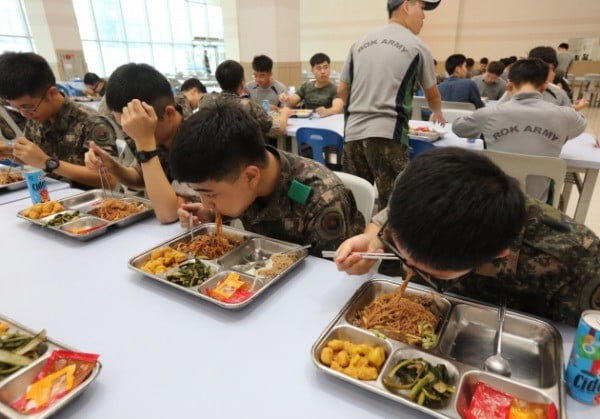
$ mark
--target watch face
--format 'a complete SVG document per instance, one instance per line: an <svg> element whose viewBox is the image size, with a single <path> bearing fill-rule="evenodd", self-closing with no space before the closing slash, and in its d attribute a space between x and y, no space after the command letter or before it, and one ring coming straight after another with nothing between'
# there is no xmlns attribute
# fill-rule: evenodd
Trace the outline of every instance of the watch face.
<svg viewBox="0 0 600 419"><path fill-rule="evenodd" d="M49 158L46 162L46 168L49 170L54 170L59 167L59 162L58 160L53 158Z"/></svg>

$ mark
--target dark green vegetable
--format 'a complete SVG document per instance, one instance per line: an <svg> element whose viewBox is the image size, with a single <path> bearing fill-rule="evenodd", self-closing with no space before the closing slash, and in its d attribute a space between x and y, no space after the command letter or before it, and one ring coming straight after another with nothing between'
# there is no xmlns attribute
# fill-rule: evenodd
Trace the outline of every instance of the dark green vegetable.
<svg viewBox="0 0 600 419"><path fill-rule="evenodd" d="M80 217L79 212L80 211L76 211L73 213L66 213L58 214L46 223L46 226L51 226L56 227L79 218Z"/></svg>
<svg viewBox="0 0 600 419"><path fill-rule="evenodd" d="M176 273L167 275L166 280L185 287L193 287L201 284L212 275L211 269L203 263L199 261L194 261L196 262L186 264L180 267Z"/></svg>
<svg viewBox="0 0 600 419"><path fill-rule="evenodd" d="M44 344L46 333L43 329L40 333L33 337L13 332L0 332L0 380L1 380L23 367L28 365L45 353L47 346Z"/></svg>
<svg viewBox="0 0 600 419"><path fill-rule="evenodd" d="M442 407L445 400L450 398L455 393L455 386L450 385L450 379L445 365L441 364L433 366L428 362L421 358L413 359L401 359L398 363L383 380L385 385L390 388L400 390L409 390L408 397L419 404L432 408L438 408Z"/></svg>

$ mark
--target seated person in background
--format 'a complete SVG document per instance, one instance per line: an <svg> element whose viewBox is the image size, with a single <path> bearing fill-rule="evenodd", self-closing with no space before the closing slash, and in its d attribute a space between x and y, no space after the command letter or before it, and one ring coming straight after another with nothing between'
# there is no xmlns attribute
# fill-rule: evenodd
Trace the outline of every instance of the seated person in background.
<svg viewBox="0 0 600 419"><path fill-rule="evenodd" d="M170 158L175 178L188 184L200 194L202 203L186 204L179 211L180 222L184 227L188 226L190 211L193 215L195 224L214 221L215 210L227 217L240 219L246 230L277 239L305 245L311 244L310 254L319 256L322 250L334 249L346 239L362 231L364 227L364 218L358 210L353 195L333 172L316 162L265 145L263 132L256 120L243 105L220 98L203 107L184 123L176 138Z"/></svg>
<svg viewBox="0 0 600 419"><path fill-rule="evenodd" d="M477 138L483 133L488 149L507 152L543 156L558 157L565 142L583 133L586 127L586 118L570 107L558 106L544 100L542 96L549 71L548 65L537 59L518 60L513 66L509 74L508 88L511 99L496 106L475 111L469 116L460 117L453 122L452 129L458 136L468 138ZM542 201L546 201L550 183L546 178L535 176L528 176L526 191L532 197Z"/></svg>
<svg viewBox="0 0 600 419"><path fill-rule="evenodd" d="M512 56L510 57L501 59L500 61L504 66L504 71L501 76L502 79L506 81L508 80L508 74L512 65L518 60L516 56Z"/></svg>
<svg viewBox="0 0 600 419"><path fill-rule="evenodd" d="M247 107L250 113L258 122L263 132L268 136L272 138L284 134L288 119L292 112L289 108L281 108L278 113L278 117L275 121L270 115L265 112L262 106L255 103L247 98L242 97L246 89L244 73L244 69L238 62L231 60L226 60L219 65L216 70L215 76L222 90L222 93L207 95L199 104L199 109L206 105L208 105L218 98L224 101L240 103Z"/></svg>
<svg viewBox="0 0 600 419"><path fill-rule="evenodd" d="M304 108L313 110L323 117L343 113L344 105L343 101L337 96L337 87L330 80L330 57L323 53L316 53L310 60L312 72L315 77L315 81L310 81L303 83L298 92L290 96L286 92L279 96L283 105L289 107L294 108L302 101L304 101Z"/></svg>
<svg viewBox="0 0 600 419"><path fill-rule="evenodd" d="M466 60L467 74L467 78L472 78L475 74L476 76L474 67L475 63L473 58L467 58Z"/></svg>
<svg viewBox="0 0 600 419"><path fill-rule="evenodd" d="M88 72L84 75L83 82L86 87L83 93L88 96L101 97L105 96L106 86L106 80L101 78L95 73Z"/></svg>
<svg viewBox="0 0 600 419"><path fill-rule="evenodd" d="M193 198L193 192L187 195L183 185L174 185L168 158L175 135L184 119L180 108L176 105L169 81L159 72L147 64L128 63L119 67L111 74L107 84L106 103L118 123L135 142L137 163L129 167L123 166L93 143L85 156L86 166L96 173L101 165L121 183L135 189L145 189L154 209L157 219L162 223L177 221L177 209L185 200Z"/></svg>
<svg viewBox="0 0 600 419"><path fill-rule="evenodd" d="M348 240L338 249L336 262L339 270L358 275L366 273L374 263L351 252L393 252L401 258L398 268L413 269L416 281L437 285L441 290L497 305L502 295L506 295L509 308L576 326L583 310L600 309L600 240L592 231L551 207L525 198L516 180L506 175L483 154L456 148L435 148L420 155L411 162L399 177L392 193L388 209L375 216L363 234ZM381 241L377 234L381 230L383 236Z"/></svg>
<svg viewBox="0 0 600 419"><path fill-rule="evenodd" d="M199 103L207 92L206 88L199 79L195 78L190 78L184 82L181 86L180 90L181 92L188 102L192 110L195 110L198 106Z"/></svg>
<svg viewBox="0 0 600 419"><path fill-rule="evenodd" d="M528 58L537 58L549 65L548 84L543 94L546 101L562 106L573 106L576 110L580 110L586 107L589 103L583 99L577 101L573 104L565 91L553 84L555 76L555 70L558 65L558 60L556 52L552 47L547 47L542 46L532 49L529 53Z"/></svg>
<svg viewBox="0 0 600 419"><path fill-rule="evenodd" d="M565 73L561 70L556 70L554 79L552 83L560 88L565 91L565 92L571 101L572 101L572 92L571 87L568 81L565 76Z"/></svg>
<svg viewBox="0 0 600 419"><path fill-rule="evenodd" d="M443 101L462 102L472 103L477 109L485 106L482 101L476 84L472 80L466 79L467 74L466 57L461 54L455 54L448 57L445 64L446 71L451 76L438 86L438 88Z"/></svg>
<svg viewBox="0 0 600 419"><path fill-rule="evenodd" d="M286 86L280 82L273 79L272 68L273 70L273 63L272 59L265 55L260 55L253 58L252 65L254 80L246 85L252 102L262 107L264 100L269 100L269 105L271 110L277 110L280 105L280 95L286 91Z"/></svg>
<svg viewBox="0 0 600 419"><path fill-rule="evenodd" d="M24 129L24 136L15 141L12 154L23 163L46 171L50 176L71 181L78 186L93 187L100 187L102 184L98 170L91 172L84 165L84 155L88 148L90 142L94 142L108 154L116 156L115 132L110 124L100 117L98 113L90 108L74 102L63 96L56 86L55 78L45 58L33 53L16 53L10 52L0 55L0 97L9 101L10 105L18 110L27 120ZM107 180L112 188L115 184L115 180L111 178Z"/></svg>
<svg viewBox="0 0 600 419"><path fill-rule="evenodd" d="M480 75L486 73L489 62L489 59L486 57L484 57L480 59L479 65L480 65L478 70L474 71L476 72L476 75Z"/></svg>
<svg viewBox="0 0 600 419"><path fill-rule="evenodd" d="M561 43L558 47L558 51L557 55L558 63L556 70L561 70L565 75L568 74L571 65L574 60L574 55L568 52L569 48L569 44L565 43Z"/></svg>
<svg viewBox="0 0 600 419"><path fill-rule="evenodd" d="M504 70L504 66L500 61L495 61L488 64L486 72L478 76L473 77L472 79L477 86L481 97L485 97L490 100L499 100L507 90L507 83L500 77Z"/></svg>

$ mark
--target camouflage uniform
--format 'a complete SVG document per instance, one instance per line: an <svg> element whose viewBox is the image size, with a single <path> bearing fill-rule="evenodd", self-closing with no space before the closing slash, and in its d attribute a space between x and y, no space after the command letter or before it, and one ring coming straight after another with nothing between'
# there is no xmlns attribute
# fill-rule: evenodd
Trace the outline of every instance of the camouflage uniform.
<svg viewBox="0 0 600 419"><path fill-rule="evenodd" d="M281 166L280 180L274 192L269 197L257 199L240 217L245 229L249 231L277 239L305 245L312 243L311 254L320 256L322 250L334 250L346 239L362 232L365 224L363 216L357 209L353 195L331 171L311 160L284 152L268 146L267 150L279 159ZM309 194L305 201L294 190L299 186L301 190L309 187Z"/></svg>
<svg viewBox="0 0 600 419"><path fill-rule="evenodd" d="M527 204L527 221L523 230L510 248L511 252L508 257L495 260L480 267L472 273L456 281L433 280L446 291L494 304L498 303L500 295L507 294L508 307L568 324L576 325L582 311L589 309L600 309L600 239L584 225L579 224L550 206L531 200ZM386 219L385 214L378 214L373 221L379 225Z"/></svg>
<svg viewBox="0 0 600 419"><path fill-rule="evenodd" d="M198 106L198 110L211 103L218 98L222 101L240 103L245 106L248 106L249 111L255 118L258 122L263 132L264 133L270 136L276 136L279 134L273 131L277 126L274 122L272 117L265 112L263 108L254 103L247 98L244 98L234 93L224 91L218 94L214 93L204 95Z"/></svg>
<svg viewBox="0 0 600 419"><path fill-rule="evenodd" d="M377 207L381 209L386 207L392 192L395 180L400 173L404 170L409 161L409 157L408 146L399 142L383 138L370 138L362 140L347 142L344 145L344 150L342 158L342 164L344 171L363 178L370 182L376 184L379 196L378 195Z"/></svg>
<svg viewBox="0 0 600 419"><path fill-rule="evenodd" d="M12 140L16 139L16 135L14 131L3 117L0 116L0 130L3 137L7 140ZM25 125L26 119L18 112L5 108L6 111L18 127L23 130ZM9 105L8 101L0 98L0 106L5 107Z"/></svg>
<svg viewBox="0 0 600 419"><path fill-rule="evenodd" d="M54 123L48 121L41 123L28 119L25 125L24 135L27 139L40 147L45 153L62 161L84 166L84 156L88 148L89 141L93 141L101 148L113 155L117 155L114 131L110 124L102 119L98 113L94 110L65 98L64 103L59 112Z"/></svg>

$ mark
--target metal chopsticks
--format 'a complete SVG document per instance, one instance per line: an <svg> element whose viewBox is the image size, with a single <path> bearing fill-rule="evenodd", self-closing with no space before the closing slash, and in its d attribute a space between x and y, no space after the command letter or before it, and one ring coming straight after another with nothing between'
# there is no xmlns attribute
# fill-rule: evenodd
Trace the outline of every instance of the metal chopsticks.
<svg viewBox="0 0 600 419"><path fill-rule="evenodd" d="M365 252L354 252L350 255L360 255L363 259L378 260L399 260L397 256L392 253L387 253ZM337 257L337 251L322 251L322 257L327 258L331 258L333 259Z"/></svg>

